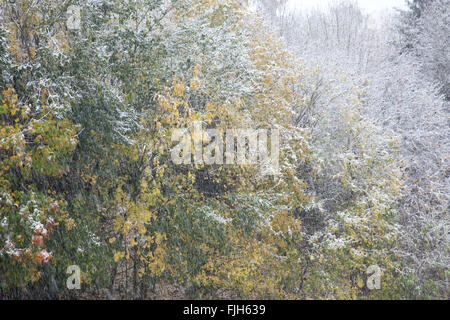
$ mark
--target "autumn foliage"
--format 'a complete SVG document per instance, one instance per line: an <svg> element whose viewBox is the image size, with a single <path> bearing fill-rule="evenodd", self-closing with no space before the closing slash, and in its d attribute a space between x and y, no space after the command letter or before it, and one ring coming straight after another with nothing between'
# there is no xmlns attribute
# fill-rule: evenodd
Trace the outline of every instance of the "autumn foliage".
<svg viewBox="0 0 450 320"><path fill-rule="evenodd" d="M402 263L394 249L400 233L396 218L398 204L404 192L403 167L398 154L398 137L381 129L365 115L361 100L365 93L356 85L337 97L338 109L312 105L310 94L318 70L289 51L283 42L245 2L234 0L49 1L1 1L0 58L0 198L0 297L32 297L73 298L82 297L158 298L163 287L175 288L180 296L191 298L336 299L370 299L402 296ZM280 135L280 175L266 175L264 162L251 165L175 165L171 158L173 128L189 128L197 120L207 129L225 130L229 128L279 129ZM65 289L67 266L80 265L82 291L72 291ZM377 264L383 271L381 290L367 290L367 268ZM80 5L82 14L80 30L68 29L65 14L69 5ZM345 83L345 73L336 73L334 79L324 79L332 98L339 83ZM210 142L204 135L192 139Z"/></svg>

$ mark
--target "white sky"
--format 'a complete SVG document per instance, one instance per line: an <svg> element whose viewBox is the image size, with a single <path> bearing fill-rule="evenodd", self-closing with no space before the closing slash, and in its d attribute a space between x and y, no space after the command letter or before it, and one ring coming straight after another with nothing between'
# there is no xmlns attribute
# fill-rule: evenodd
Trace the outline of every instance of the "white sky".
<svg viewBox="0 0 450 320"><path fill-rule="evenodd" d="M399 8L404 9L406 8L406 0L354 0L368 13L378 13L387 9ZM326 7L328 3L331 3L337 0L289 0L292 7L302 9L310 9L318 7L321 8Z"/></svg>

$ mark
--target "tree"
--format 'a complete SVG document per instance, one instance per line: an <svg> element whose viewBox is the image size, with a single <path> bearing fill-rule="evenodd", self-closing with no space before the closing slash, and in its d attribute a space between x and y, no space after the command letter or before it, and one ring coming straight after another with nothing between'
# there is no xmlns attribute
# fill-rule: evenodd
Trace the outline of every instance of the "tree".
<svg viewBox="0 0 450 320"><path fill-rule="evenodd" d="M362 88L357 95L363 102L360 116L379 127L393 131L399 139L400 153L398 157L402 159L405 187L398 198L394 221L402 226L403 232L399 233L399 245L392 249L393 255L402 258L403 294L415 296L441 296L445 290L446 274L444 270L448 264L448 248L445 238L448 222L445 213L448 209L446 162L448 151L448 112L447 107L435 85L438 75L430 75L439 68L440 84L446 82L446 56L441 46L446 46L445 25L446 5L437 1L427 4L418 2L411 6L420 11L416 23L417 29L410 28L416 48L399 56L397 44L394 40L398 37L397 30L391 31L390 27L396 23L395 17L383 28L375 29L370 27L368 18L363 15L356 5L346 2L332 7L326 12L311 12L306 15L296 14L296 18L285 29L289 45L306 61L311 60L321 66L314 72L310 72L309 79L301 90L309 106L299 114L299 123L309 126L314 125L317 138L342 126L341 120L334 115L339 106L339 100L351 92L353 86ZM328 137L332 143L322 150L337 152L345 143L333 141L336 132ZM339 190L329 187L317 193L321 196L337 197ZM327 84L331 79L335 93L328 91ZM339 77L339 69L347 71L345 76ZM436 38L441 38L441 43L430 44ZM333 155L329 154L323 159L332 159ZM355 139L348 136L348 142Z"/></svg>
<svg viewBox="0 0 450 320"><path fill-rule="evenodd" d="M173 287L182 298L338 299L342 298L445 297L447 233L448 179L444 164L448 153L448 130L445 105L434 84L420 77L421 63L412 55L397 56L397 49L386 42L392 34L369 27L369 20L353 3L338 4L325 13L313 12L306 16L286 14L286 1L261 1L278 30L273 30L260 15L239 0L35 1L2 2L0 37L0 230L0 293L2 298L79 298L88 293L91 297L160 298L160 288ZM279 138L279 147L270 146L279 163L277 176L265 157L256 157L251 164L210 164L196 152L200 145L215 154L252 153L253 140L240 136L229 145L225 136L239 129L270 130L273 139ZM383 270L383 290L370 292L364 285L368 268L375 265ZM68 265L80 266L82 293L64 289ZM64 16L69 5L80 5L82 18L79 31L67 27ZM184 157L181 164L175 160L178 150ZM187 144L176 144L179 137Z"/></svg>
<svg viewBox="0 0 450 320"><path fill-rule="evenodd" d="M436 82L440 87L447 100L449 100L449 80L448 76L449 72L448 37L449 30L448 15L448 8L450 4L447 0L434 1L414 1L409 3L409 10L402 12L402 18L398 27L401 36L399 45L406 51L415 55L422 64L422 68L425 75L429 77L430 81Z"/></svg>

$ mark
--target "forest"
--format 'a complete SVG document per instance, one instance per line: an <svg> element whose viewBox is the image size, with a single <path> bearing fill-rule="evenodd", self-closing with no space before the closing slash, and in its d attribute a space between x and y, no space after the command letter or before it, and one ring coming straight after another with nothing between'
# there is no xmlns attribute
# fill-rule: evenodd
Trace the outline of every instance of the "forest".
<svg viewBox="0 0 450 320"><path fill-rule="evenodd" d="M60 299L157 300L162 299L373 300L449 299L450 97L450 0L409 0L404 8L375 17L365 12L355 0L333 1L326 9L292 9L287 0L0 0L0 299Z"/></svg>

